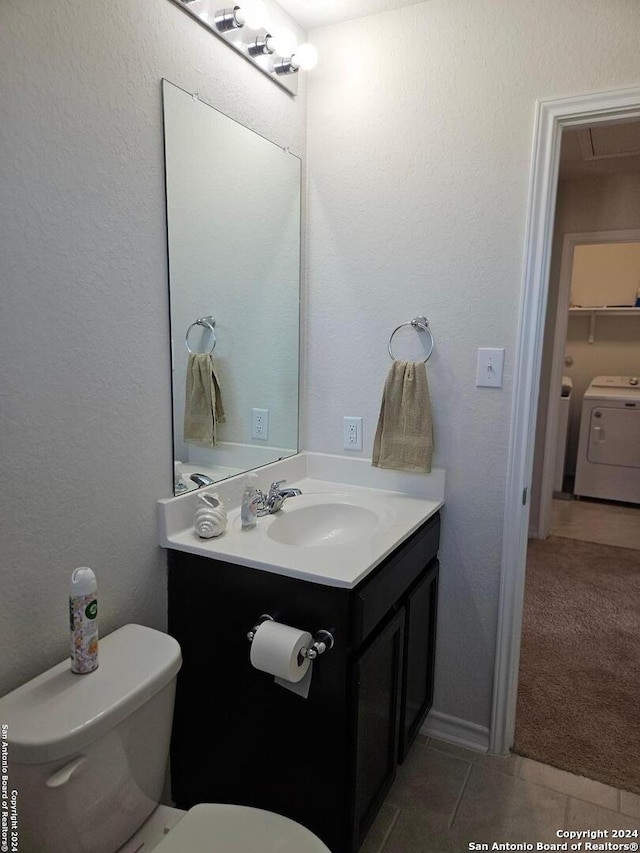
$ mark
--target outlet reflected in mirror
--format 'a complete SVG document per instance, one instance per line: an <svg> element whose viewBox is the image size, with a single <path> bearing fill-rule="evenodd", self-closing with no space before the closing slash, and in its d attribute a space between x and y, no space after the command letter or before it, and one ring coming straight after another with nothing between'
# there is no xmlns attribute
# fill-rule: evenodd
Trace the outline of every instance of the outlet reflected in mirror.
<svg viewBox="0 0 640 853"><path fill-rule="evenodd" d="M300 160L289 153L165 80L163 90L171 326L174 457L183 466L176 493L197 487L189 475L196 470L218 480L296 453L298 449L298 386L300 255ZM185 391L189 366L189 348L196 353L211 352L224 414L215 424L215 442L195 440L189 428L185 436L185 404L192 419L202 416L187 401Z"/></svg>

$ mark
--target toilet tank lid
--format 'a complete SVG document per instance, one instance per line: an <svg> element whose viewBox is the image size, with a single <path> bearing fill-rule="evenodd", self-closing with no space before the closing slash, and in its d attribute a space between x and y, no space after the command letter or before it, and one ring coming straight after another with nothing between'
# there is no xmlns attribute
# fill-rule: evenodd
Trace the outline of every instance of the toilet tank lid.
<svg viewBox="0 0 640 853"><path fill-rule="evenodd" d="M181 648L174 638L157 630L131 624L118 629L99 641L99 666L93 673L78 675L71 672L68 658L0 699L0 722L8 727L6 734L9 761L18 764L37 764L69 757L104 735L156 694L176 676L181 666Z"/></svg>

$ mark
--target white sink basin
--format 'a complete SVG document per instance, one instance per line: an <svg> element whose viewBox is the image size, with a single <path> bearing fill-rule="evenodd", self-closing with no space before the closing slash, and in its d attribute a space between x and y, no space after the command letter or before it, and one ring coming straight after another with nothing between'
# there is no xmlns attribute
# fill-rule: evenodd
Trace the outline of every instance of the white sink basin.
<svg viewBox="0 0 640 853"><path fill-rule="evenodd" d="M267 530L267 536L276 542L297 547L309 547L339 545L370 535L376 528L380 520L374 510L354 504L330 502L309 506L295 507L288 504L280 514L274 518ZM290 499L291 503L296 499Z"/></svg>
<svg viewBox="0 0 640 853"><path fill-rule="evenodd" d="M299 488L302 494L287 499L279 512L259 517L255 528L242 529L240 505L247 478L240 477L224 480L212 486L159 502L160 543L166 547L260 570L337 587L353 588L402 541L442 506L442 501L383 489L350 484L304 476L305 456L295 457L267 466L268 471L260 472L259 488L266 492L271 482L286 479L287 487ZM201 539L194 528L194 514L198 506L198 493L217 491L228 512L228 525L223 534L211 539Z"/></svg>

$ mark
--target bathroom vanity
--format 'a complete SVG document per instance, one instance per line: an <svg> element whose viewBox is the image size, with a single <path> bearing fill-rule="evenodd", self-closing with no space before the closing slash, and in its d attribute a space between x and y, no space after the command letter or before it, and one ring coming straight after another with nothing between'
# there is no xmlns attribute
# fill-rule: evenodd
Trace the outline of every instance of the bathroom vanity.
<svg viewBox="0 0 640 853"><path fill-rule="evenodd" d="M183 664L178 683L171 754L172 792L177 806L185 809L201 802L227 802L251 805L281 813L309 827L335 853L356 853L432 703L438 580L439 501L381 561L351 585L336 579L342 552L329 546L312 549L317 558L325 561L330 580L274 572L207 554L196 545L175 545L170 535L160 538L169 551L169 630L182 646ZM322 628L331 632L336 645L315 660L307 699L275 683L273 677L250 666L250 645L247 635L263 613L278 621L315 633Z"/></svg>

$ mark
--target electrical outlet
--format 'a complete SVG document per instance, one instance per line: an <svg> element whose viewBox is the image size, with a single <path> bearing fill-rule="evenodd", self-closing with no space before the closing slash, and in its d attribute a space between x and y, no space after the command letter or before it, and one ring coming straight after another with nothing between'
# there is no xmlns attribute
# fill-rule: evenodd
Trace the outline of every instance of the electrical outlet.
<svg viewBox="0 0 640 853"><path fill-rule="evenodd" d="M344 449L351 450L362 450L362 417L351 417L345 416L343 419L343 429Z"/></svg>
<svg viewBox="0 0 640 853"><path fill-rule="evenodd" d="M269 410L258 408L252 408L251 427L251 438L265 441L268 439L269 421Z"/></svg>

